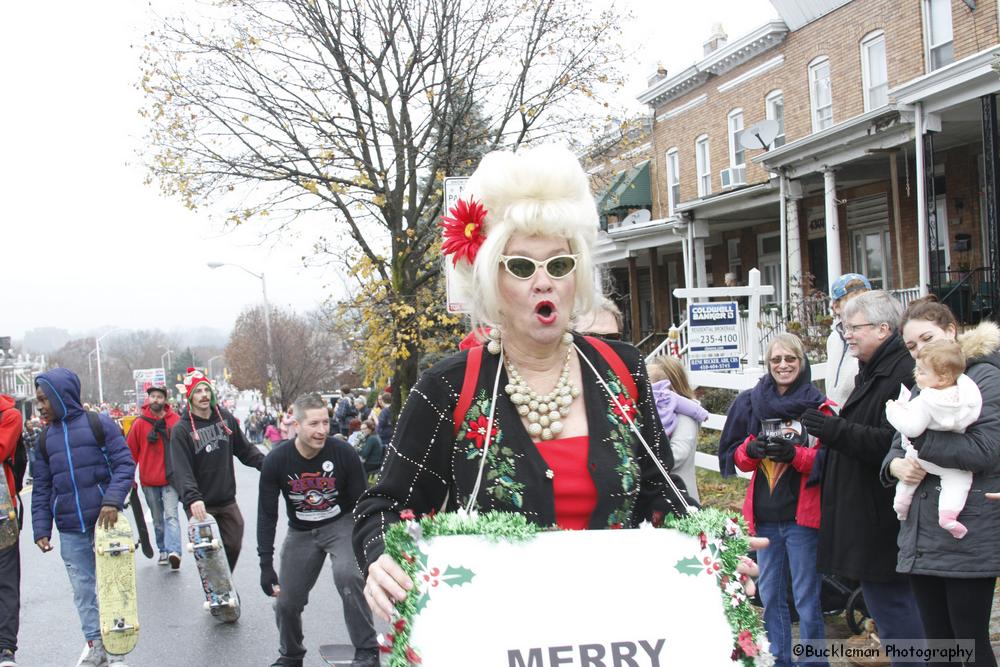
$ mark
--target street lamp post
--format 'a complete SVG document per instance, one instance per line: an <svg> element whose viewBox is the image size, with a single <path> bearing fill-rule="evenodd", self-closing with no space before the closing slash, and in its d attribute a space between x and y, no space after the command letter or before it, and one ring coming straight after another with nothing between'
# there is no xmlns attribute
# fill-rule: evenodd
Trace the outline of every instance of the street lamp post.
<svg viewBox="0 0 1000 667"><path fill-rule="evenodd" d="M122 330L120 329L114 329L111 331L106 333L99 337L95 337L95 347L98 382L99 404L103 404L103 384L101 360L100 341L109 336Z"/></svg>
<svg viewBox="0 0 1000 667"><path fill-rule="evenodd" d="M165 353L161 355L161 366L163 366L165 370L165 380L168 373L169 373L172 367L171 359L171 355L173 351L168 347L164 346L158 346L162 349L166 349ZM164 365L164 357L166 357L166 365Z"/></svg>
<svg viewBox="0 0 1000 667"><path fill-rule="evenodd" d="M212 368L212 362L216 359L225 357L222 355L216 355L208 359L208 365L209 377L214 379Z"/></svg>
<svg viewBox="0 0 1000 667"><path fill-rule="evenodd" d="M266 288L266 280L263 272L258 274L240 265L226 262L216 262L207 262L207 266L212 269L216 269L225 266L232 266L240 269L261 281L264 305L264 316L267 352L267 378L269 382L277 384L278 382L274 372L272 338L270 316L270 308ZM280 395L280 384L278 387Z"/></svg>

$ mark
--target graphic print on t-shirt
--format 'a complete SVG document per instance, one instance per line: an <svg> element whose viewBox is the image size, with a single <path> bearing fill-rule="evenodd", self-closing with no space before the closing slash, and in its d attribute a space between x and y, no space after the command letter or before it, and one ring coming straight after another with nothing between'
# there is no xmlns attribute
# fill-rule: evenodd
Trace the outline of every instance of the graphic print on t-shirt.
<svg viewBox="0 0 1000 667"><path fill-rule="evenodd" d="M221 421L198 429L196 431L198 438L194 440L194 446L195 454L202 452L211 453L222 448L229 436L226 432Z"/></svg>
<svg viewBox="0 0 1000 667"><path fill-rule="evenodd" d="M295 519L306 522L317 522L333 518L339 515L341 511L338 501L338 493L335 476L330 465L331 470L322 472L304 472L300 475L289 475L287 482L288 486L288 498L295 513Z"/></svg>
<svg viewBox="0 0 1000 667"><path fill-rule="evenodd" d="M785 472L789 470L794 470L789 463L782 463L766 458L761 460L758 465L767 482L769 490L773 495L778 484ZM767 435L780 435L788 437L799 435L803 432L803 426L799 421L792 419L782 421L778 427L777 432Z"/></svg>

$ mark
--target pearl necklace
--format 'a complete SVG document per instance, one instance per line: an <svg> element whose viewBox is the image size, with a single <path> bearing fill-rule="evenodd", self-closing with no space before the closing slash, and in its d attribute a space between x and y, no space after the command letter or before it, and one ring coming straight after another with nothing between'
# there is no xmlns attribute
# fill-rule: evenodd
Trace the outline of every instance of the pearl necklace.
<svg viewBox="0 0 1000 667"><path fill-rule="evenodd" d="M569 382L570 364L574 347L570 345L559 380L551 392L544 396L539 396L524 380L509 360L505 361L510 382L505 386L505 390L518 413L528 421L527 430L531 437L543 440L551 440L560 434L563 430L562 418L568 416L572 402L580 393L580 389Z"/></svg>

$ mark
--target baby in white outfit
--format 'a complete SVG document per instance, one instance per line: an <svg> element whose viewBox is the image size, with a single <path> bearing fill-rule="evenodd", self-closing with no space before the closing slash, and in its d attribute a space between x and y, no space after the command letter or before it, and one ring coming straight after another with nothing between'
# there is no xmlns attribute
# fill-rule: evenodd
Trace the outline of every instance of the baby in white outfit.
<svg viewBox="0 0 1000 667"><path fill-rule="evenodd" d="M965 505L972 482L972 472L945 468L919 458L909 439L922 435L926 429L941 431L962 432L979 418L982 406L982 396L976 383L964 373L966 360L959 344L951 339L930 342L919 352L915 369L916 384L922 391L911 401L910 392L901 386L900 399L886 402L886 415L891 425L900 432L906 457L914 459L929 473L939 476L941 489L938 506L939 525L957 539L964 538L968 529L956 519ZM896 487L894 508L900 521L906 520L916 486L899 481Z"/></svg>

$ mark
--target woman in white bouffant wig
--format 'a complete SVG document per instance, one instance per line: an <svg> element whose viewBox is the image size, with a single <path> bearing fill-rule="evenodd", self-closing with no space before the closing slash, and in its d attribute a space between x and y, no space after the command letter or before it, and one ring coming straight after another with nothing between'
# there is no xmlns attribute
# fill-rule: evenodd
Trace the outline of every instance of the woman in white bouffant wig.
<svg viewBox="0 0 1000 667"><path fill-rule="evenodd" d="M377 484L364 494L356 507L355 552L367 579L365 594L374 611L387 620L412 581L384 551L383 534L405 509L419 514L463 508L519 512L538 525L572 529L632 527L647 519L656 520L669 512L683 515L692 504L678 478L667 475L674 462L653 404L643 358L633 346L572 334L577 314L589 313L595 301L592 253L599 218L586 176L574 155L563 147L547 146L488 154L471 177L462 198L443 219L443 251L463 283L476 323L490 334L478 344L439 363L421 376L404 405Z"/></svg>

